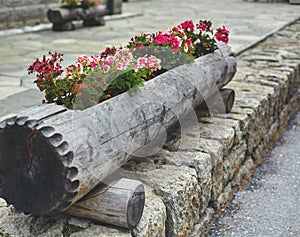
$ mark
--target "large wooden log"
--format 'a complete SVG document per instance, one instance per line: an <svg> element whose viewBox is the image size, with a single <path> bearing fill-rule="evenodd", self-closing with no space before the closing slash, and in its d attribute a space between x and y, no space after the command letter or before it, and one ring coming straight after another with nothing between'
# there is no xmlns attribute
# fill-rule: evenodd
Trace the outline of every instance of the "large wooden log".
<svg viewBox="0 0 300 237"><path fill-rule="evenodd" d="M163 144L157 144L157 137L178 121L183 125L181 118L208 98L215 94L232 79L236 70L236 60L227 45L223 44L213 53L196 59L194 63L180 66L160 75L148 82L134 94L127 92L83 111L75 110L66 110L63 106L51 105L44 105L32 108L16 116L12 116L0 122L0 196L18 209L28 213L43 215L65 210L89 192L100 182L120 167L134 155L150 155L146 152L155 150L152 146L163 146Z"/></svg>
<svg viewBox="0 0 300 237"><path fill-rule="evenodd" d="M123 178L111 184L101 183L86 196L66 210L66 213L74 216L86 218L130 229L135 227L141 219L144 207L145 199L145 192L143 184L138 181Z"/></svg>

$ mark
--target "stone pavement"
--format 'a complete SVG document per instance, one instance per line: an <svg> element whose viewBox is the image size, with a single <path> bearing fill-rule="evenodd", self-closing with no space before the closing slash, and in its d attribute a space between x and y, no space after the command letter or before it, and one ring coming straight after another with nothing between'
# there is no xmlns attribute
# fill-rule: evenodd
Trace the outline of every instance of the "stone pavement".
<svg viewBox="0 0 300 237"><path fill-rule="evenodd" d="M160 0L142 1L136 0L123 4L123 18L108 17L105 27L80 28L70 32L52 32L50 23L21 30L10 30L0 32L0 117L9 113L22 110L33 105L39 104L43 96L35 87L33 83L34 78L27 75L27 68L36 58L46 54L49 50L61 52L65 55L65 64L67 65L75 61L77 56L84 54L90 55L97 53L109 45L125 45L134 34L145 32L155 32L161 29L165 30L169 27L188 19L196 21L200 19L207 19L212 21L215 28L224 25L231 30L230 44L235 52L239 52L290 22L300 17L300 5L291 5L287 3L266 3L237 0L227 0L217 1L203 0L199 1L193 0Z"/></svg>

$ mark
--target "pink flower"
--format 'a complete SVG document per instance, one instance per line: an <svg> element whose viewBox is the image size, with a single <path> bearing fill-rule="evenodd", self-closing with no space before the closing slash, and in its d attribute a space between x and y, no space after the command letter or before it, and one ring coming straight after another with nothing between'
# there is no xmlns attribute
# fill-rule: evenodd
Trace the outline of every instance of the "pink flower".
<svg viewBox="0 0 300 237"><path fill-rule="evenodd" d="M142 68L146 66L147 62L147 58L145 56L143 57L141 59L141 57L137 59L137 62L138 68Z"/></svg>
<svg viewBox="0 0 300 237"><path fill-rule="evenodd" d="M33 66L34 70L39 71L40 67L40 65L34 65L34 68Z"/></svg>
<svg viewBox="0 0 300 237"><path fill-rule="evenodd" d="M148 67L153 71L160 70L161 68L161 60L156 57L152 55L148 58Z"/></svg>
<svg viewBox="0 0 300 237"><path fill-rule="evenodd" d="M186 21L180 24L179 27L180 28L184 30L184 31L188 31L193 32L194 30L194 23L190 20L188 21Z"/></svg>
<svg viewBox="0 0 300 237"><path fill-rule="evenodd" d="M62 66L61 65L57 65L55 69L56 72L60 73L62 68Z"/></svg>
<svg viewBox="0 0 300 237"><path fill-rule="evenodd" d="M166 34L162 34L161 30L155 37L154 42L158 44L169 44L170 42L170 36Z"/></svg>
<svg viewBox="0 0 300 237"><path fill-rule="evenodd" d="M110 70L110 66L106 65L105 64L102 68L102 70L104 73L108 73Z"/></svg>
<svg viewBox="0 0 300 237"><path fill-rule="evenodd" d="M115 63L115 58L112 56L107 56L107 57L105 61L107 64L111 66L112 65Z"/></svg>
<svg viewBox="0 0 300 237"><path fill-rule="evenodd" d="M141 57L137 59L137 64L138 65L134 66L135 71L140 68L146 68L151 70L152 72L161 69L161 60L156 57L151 55L149 58L146 54L144 57Z"/></svg>
<svg viewBox="0 0 300 237"><path fill-rule="evenodd" d="M95 68L97 65L98 64L94 61L93 60L90 64L90 65L91 68Z"/></svg>
<svg viewBox="0 0 300 237"><path fill-rule="evenodd" d="M187 53L189 48L189 47L186 43L184 46L184 49L183 49L185 53Z"/></svg>
<svg viewBox="0 0 300 237"><path fill-rule="evenodd" d="M124 70L128 69L127 68L126 65L122 63L118 63L117 65L117 69L121 71Z"/></svg>
<svg viewBox="0 0 300 237"><path fill-rule="evenodd" d="M172 46L172 50L177 50L181 47L182 43L181 39L177 36L176 37L172 37L171 40Z"/></svg>
<svg viewBox="0 0 300 237"><path fill-rule="evenodd" d="M83 65L84 66L86 66L89 61L89 60L88 56L82 56L77 58L77 62Z"/></svg>
<svg viewBox="0 0 300 237"><path fill-rule="evenodd" d="M228 37L230 32L225 28L225 26L222 27L224 28L218 28L216 34L215 33L216 39L216 40L221 41L225 43L228 43L229 39Z"/></svg>
<svg viewBox="0 0 300 237"><path fill-rule="evenodd" d="M200 39L196 39L193 44L195 45L201 43Z"/></svg>

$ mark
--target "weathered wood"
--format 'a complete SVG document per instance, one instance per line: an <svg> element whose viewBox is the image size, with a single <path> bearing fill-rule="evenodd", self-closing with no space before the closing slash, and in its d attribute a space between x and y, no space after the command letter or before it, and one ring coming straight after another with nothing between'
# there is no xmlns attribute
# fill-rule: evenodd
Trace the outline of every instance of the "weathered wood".
<svg viewBox="0 0 300 237"><path fill-rule="evenodd" d="M86 218L130 229L135 227L141 219L144 207L145 199L145 192L143 184L139 181L122 178L121 180L109 185L102 183L99 185L91 192L79 201L66 210L66 213L74 216Z"/></svg>
<svg viewBox="0 0 300 237"><path fill-rule="evenodd" d="M74 25L71 21L79 20L83 20L83 25L86 26L97 26L104 25L105 23L103 16L108 14L108 10L106 6L104 5L99 5L99 6L86 9L81 8L67 9L62 8L54 9L49 9L47 13L47 18L48 16L49 21L53 23L53 25L52 29L55 30L74 30Z"/></svg>
<svg viewBox="0 0 300 237"><path fill-rule="evenodd" d="M227 45L223 44L213 53L196 59L194 63L183 65L160 75L149 81L134 94L127 92L83 111L75 110L67 110L56 112L64 107L53 105L53 115L44 116L42 111L50 105L43 105L7 119L0 123L0 196L20 210L34 214L47 214L65 210L93 189L96 185L129 160L132 155L147 156L149 151L154 151L153 146L160 147L164 144L157 144L157 137L183 117L187 113L207 99L214 95L232 79L236 70L236 61Z"/></svg>
<svg viewBox="0 0 300 237"><path fill-rule="evenodd" d="M227 89L221 89L219 94L218 92L216 96L213 96L204 102L197 108L198 110L198 112L210 112L227 113L231 112L235 99L235 94L234 90L226 88Z"/></svg>

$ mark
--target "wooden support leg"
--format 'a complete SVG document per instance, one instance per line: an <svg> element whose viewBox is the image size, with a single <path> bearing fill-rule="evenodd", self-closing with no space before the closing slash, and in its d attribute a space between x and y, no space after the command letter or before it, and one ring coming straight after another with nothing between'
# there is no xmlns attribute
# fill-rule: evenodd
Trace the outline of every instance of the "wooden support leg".
<svg viewBox="0 0 300 237"><path fill-rule="evenodd" d="M88 218L94 220L130 229L134 228L139 222L143 212L145 200L145 192L143 184L138 181L123 178L111 185L101 184L83 198L66 210L66 213L74 216Z"/></svg>
<svg viewBox="0 0 300 237"><path fill-rule="evenodd" d="M67 22L63 23L53 23L52 30L55 31L70 31L75 30L75 25L71 22Z"/></svg>
<svg viewBox="0 0 300 237"><path fill-rule="evenodd" d="M96 17L84 19L83 22L83 26L101 26L105 25L105 21L102 16L96 16Z"/></svg>
<svg viewBox="0 0 300 237"><path fill-rule="evenodd" d="M215 96L208 100L204 102L197 108L199 113L204 112L211 112L224 113L230 113L233 106L235 98L235 94L234 90L230 89L221 89L220 92L221 97L219 96Z"/></svg>
<svg viewBox="0 0 300 237"><path fill-rule="evenodd" d="M231 112L231 110L233 106L235 98L235 94L234 90L230 89L223 89L220 91L222 96L225 108L225 112L227 113Z"/></svg>

